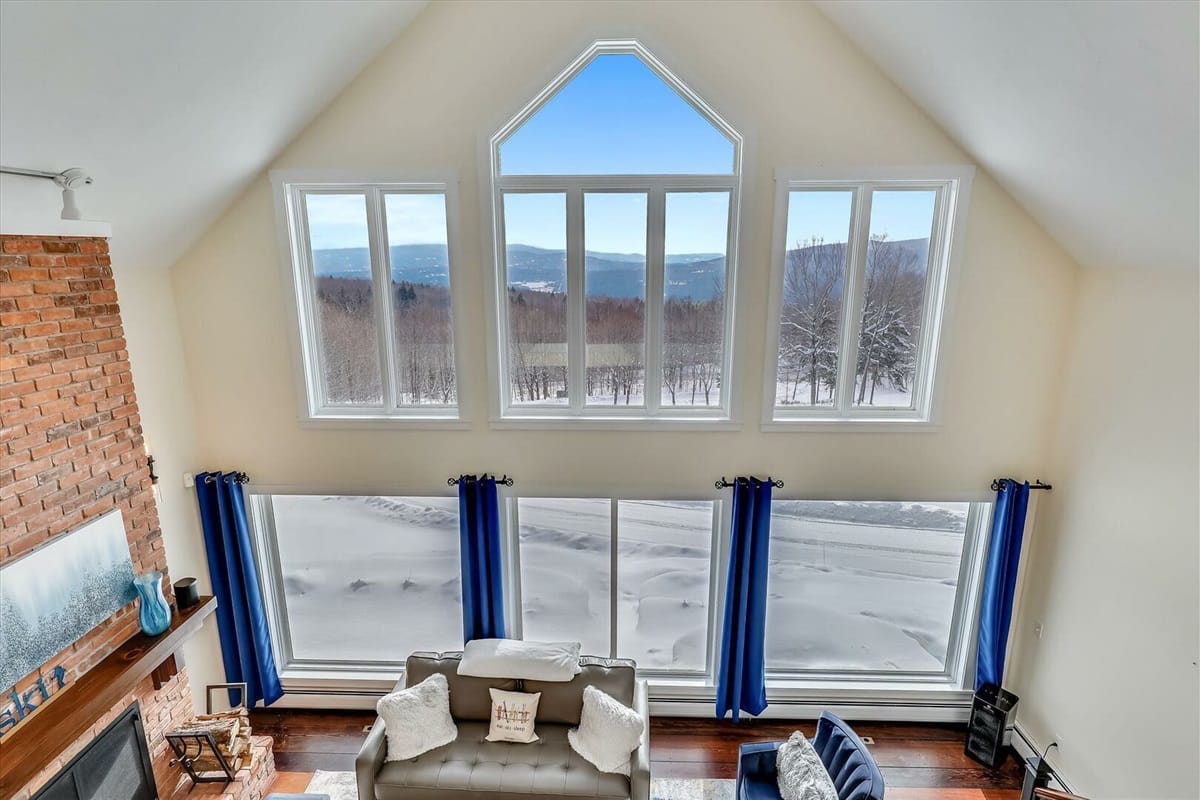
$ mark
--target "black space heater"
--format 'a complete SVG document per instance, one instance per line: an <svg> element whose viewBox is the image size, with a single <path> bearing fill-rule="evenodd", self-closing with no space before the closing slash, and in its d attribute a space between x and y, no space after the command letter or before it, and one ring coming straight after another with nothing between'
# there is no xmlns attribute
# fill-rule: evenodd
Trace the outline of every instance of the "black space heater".
<svg viewBox="0 0 1200 800"><path fill-rule="evenodd" d="M991 768L997 768L1004 760L1004 734L1008 727L1019 698L995 684L984 684L975 692L968 728L964 752L969 757Z"/></svg>

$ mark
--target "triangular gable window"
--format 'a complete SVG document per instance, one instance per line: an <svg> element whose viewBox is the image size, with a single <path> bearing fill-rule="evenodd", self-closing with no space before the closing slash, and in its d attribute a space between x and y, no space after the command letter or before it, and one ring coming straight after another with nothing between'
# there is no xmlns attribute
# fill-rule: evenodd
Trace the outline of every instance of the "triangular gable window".
<svg viewBox="0 0 1200 800"><path fill-rule="evenodd" d="M511 127L498 145L499 172L504 175L731 174L736 170L736 145L716 120L698 107L699 100L678 82L653 68L639 52L596 52L577 69L565 73L530 110Z"/></svg>

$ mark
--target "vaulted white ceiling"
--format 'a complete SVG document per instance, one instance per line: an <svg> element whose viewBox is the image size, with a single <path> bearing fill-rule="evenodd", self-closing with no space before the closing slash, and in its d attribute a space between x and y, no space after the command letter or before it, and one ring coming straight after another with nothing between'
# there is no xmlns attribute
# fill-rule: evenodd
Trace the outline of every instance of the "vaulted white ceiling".
<svg viewBox="0 0 1200 800"><path fill-rule="evenodd" d="M1191 1L1153 2L1149 0L1006 2L931 2L927 0L816 0L819 7L914 100L1006 187L1083 266L1194 270L1200 268L1200 4Z"/></svg>
<svg viewBox="0 0 1200 800"><path fill-rule="evenodd" d="M151 266L168 268L246 185L275 157L427 3L410 1L306 0L302 2L236 2L232 0L174 0L170 2L31 2L7 0L0 4L0 165L56 171L78 165L91 173L96 183L78 193L84 216L112 221L114 262L132 268ZM22 188L21 198L48 196L50 211L58 211L56 188L47 180ZM6 187L31 179L5 178Z"/></svg>
<svg viewBox="0 0 1200 800"><path fill-rule="evenodd" d="M114 252L124 266L169 266L240 192L423 8L426 0L306 0L302 2L242 2L181 0L153 3L4 1L0 6L0 164L53 170L82 165L97 181L79 197L87 216L110 220L114 226ZM817 0L819 7L1002 184L1085 266L1197 269L1200 169L1198 6L1192 2L925 2L917 0ZM56 209L54 186L39 186Z"/></svg>

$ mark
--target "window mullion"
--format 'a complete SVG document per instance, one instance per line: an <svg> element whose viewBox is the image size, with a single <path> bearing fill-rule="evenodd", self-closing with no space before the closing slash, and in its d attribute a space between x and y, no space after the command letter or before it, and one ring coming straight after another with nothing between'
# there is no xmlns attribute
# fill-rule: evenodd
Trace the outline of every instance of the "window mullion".
<svg viewBox="0 0 1200 800"><path fill-rule="evenodd" d="M727 567L726 554L726 521L722 500L713 500L713 528L710 549L709 615L706 648L706 673L714 682L719 668L719 648L717 644L723 625L723 608Z"/></svg>
<svg viewBox="0 0 1200 800"><path fill-rule="evenodd" d="M382 190L374 186L366 191L368 234L371 266L373 279L379 348L383 394L383 406L386 414L393 411L399 406L399 390L396 370L394 322L391 311L390 270L390 260L387 244L387 233Z"/></svg>
<svg viewBox="0 0 1200 800"><path fill-rule="evenodd" d="M610 658L618 658L618 615L617 611L618 593L618 501L615 497L610 500L610 591L609 613L610 617Z"/></svg>
<svg viewBox="0 0 1200 800"><path fill-rule="evenodd" d="M647 253L645 291L645 304L644 359L645 371L644 380L646 413L652 417L658 413L661 401L662 363L664 339L665 249L665 190L659 185L651 189L648 196L647 217Z"/></svg>
<svg viewBox="0 0 1200 800"><path fill-rule="evenodd" d="M316 309L316 292L315 259L312 252L308 218L306 193L301 190L294 190L294 203L293 222L295 226L293 245L295 253L301 254L304 262L298 266L293 265L293 275L297 288L299 318L306 366L305 383L308 393L307 403L310 415L314 415L325 409L328 403L325 382L324 355L320 340L320 327Z"/></svg>
<svg viewBox="0 0 1200 800"><path fill-rule="evenodd" d="M841 357L838 380L837 405L839 416L846 416L852 407L856 380L857 355L863 310L865 303L866 265L869 243L872 186L867 184L856 188L852 215L851 242L843 310L844 322L842 330Z"/></svg>
<svg viewBox="0 0 1200 800"><path fill-rule="evenodd" d="M940 331L940 322L938 310L944 307L944 293L947 282L946 273L948 265L942 255L947 229L948 186L943 184L936 187L933 222L926 257L926 280L924 301L921 313L918 351L913 376L913 409L925 409L932 414L932 383L930 370Z"/></svg>
<svg viewBox="0 0 1200 800"><path fill-rule="evenodd" d="M568 395L569 407L573 414L582 413L586 398L585 384L586 376L586 300L584 244L584 209L582 189L575 185L566 192L567 240L567 285L568 371Z"/></svg>
<svg viewBox="0 0 1200 800"><path fill-rule="evenodd" d="M517 498L505 498L507 545L506 549L509 559L507 595L509 599L509 607L510 623L508 628L510 637L519 639L523 637L523 609L520 552L519 502Z"/></svg>

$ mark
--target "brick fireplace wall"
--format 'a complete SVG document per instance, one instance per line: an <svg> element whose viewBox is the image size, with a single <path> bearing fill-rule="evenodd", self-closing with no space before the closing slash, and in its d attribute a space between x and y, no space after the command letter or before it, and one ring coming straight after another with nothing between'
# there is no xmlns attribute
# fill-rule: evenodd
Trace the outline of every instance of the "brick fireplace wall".
<svg viewBox="0 0 1200 800"><path fill-rule="evenodd" d="M0 236L0 497L0 565L12 560L116 507L122 512L135 572L168 571L106 239ZM161 797L171 797L180 774L168 764L169 754L161 732L189 721L194 710L185 669L156 693L149 681L93 727L93 736L135 698L140 701ZM67 671L69 684L138 630L136 609L132 603L45 664L46 673L60 663ZM17 796L28 796L59 770L91 737L82 738ZM20 695L32 687L40 673L35 672L15 684Z"/></svg>

